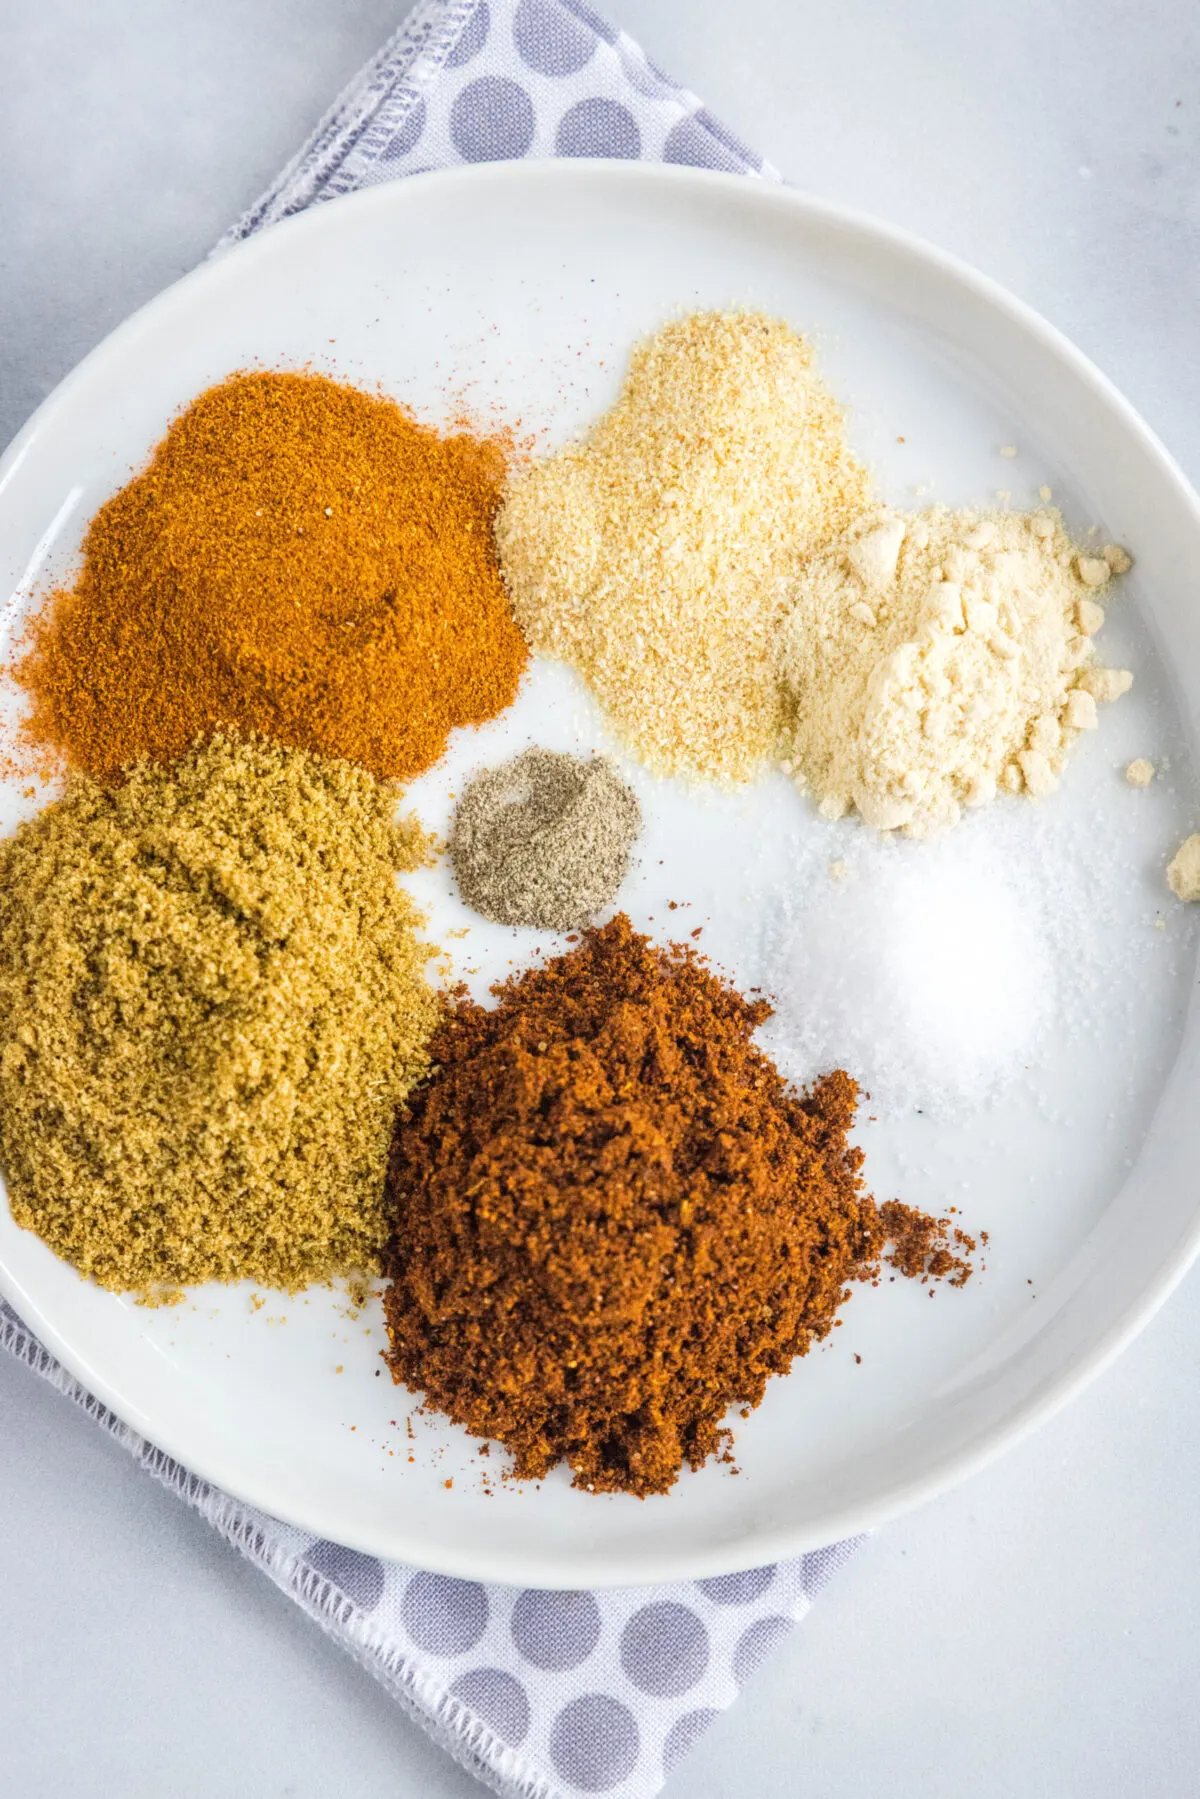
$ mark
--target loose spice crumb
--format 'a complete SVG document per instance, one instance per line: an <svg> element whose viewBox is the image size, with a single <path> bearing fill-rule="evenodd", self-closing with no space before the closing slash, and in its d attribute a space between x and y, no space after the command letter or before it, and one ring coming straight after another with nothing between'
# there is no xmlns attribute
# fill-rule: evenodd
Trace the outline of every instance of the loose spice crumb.
<svg viewBox="0 0 1200 1799"><path fill-rule="evenodd" d="M880 1206L880 1216L891 1243L884 1259L908 1278L949 1278L949 1284L958 1287L964 1286L973 1272L968 1258L978 1247L976 1240L957 1227L952 1227L948 1218L938 1219L895 1201L889 1201ZM955 1249L966 1252L957 1255Z"/></svg>

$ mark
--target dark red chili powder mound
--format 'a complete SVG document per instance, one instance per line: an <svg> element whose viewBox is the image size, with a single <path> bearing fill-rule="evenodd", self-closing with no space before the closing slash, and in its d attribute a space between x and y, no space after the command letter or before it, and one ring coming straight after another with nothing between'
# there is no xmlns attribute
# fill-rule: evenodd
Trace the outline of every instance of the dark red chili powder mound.
<svg viewBox="0 0 1200 1799"><path fill-rule="evenodd" d="M577 1485L593 1491L666 1492L686 1461L696 1468L720 1448L728 1407L758 1405L767 1380L828 1335L851 1282L875 1278L889 1242L903 1241L902 1273L967 1275L938 1222L889 1201L887 1221L861 1182L862 1152L848 1143L858 1090L848 1073L835 1072L799 1095L750 1039L771 1007L744 999L689 947L655 948L621 914L554 961L509 979L491 1010L461 999L430 1041L434 1073L410 1098L395 1135L389 1180L394 1219L385 1302L393 1377L475 1433L498 1439L514 1454L516 1477L542 1477L559 1460L569 1463Z"/></svg>

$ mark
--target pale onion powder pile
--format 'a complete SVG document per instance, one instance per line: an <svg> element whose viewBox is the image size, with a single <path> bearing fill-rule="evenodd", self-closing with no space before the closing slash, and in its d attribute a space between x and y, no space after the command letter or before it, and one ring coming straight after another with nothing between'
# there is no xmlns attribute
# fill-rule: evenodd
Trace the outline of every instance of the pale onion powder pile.
<svg viewBox="0 0 1200 1799"><path fill-rule="evenodd" d="M794 561L845 531L867 502L867 478L846 447L840 410L816 375L812 347L783 323L753 312L705 312L670 323L636 348L619 400L583 441L512 474L495 532L503 571L518 621L535 651L572 664L590 684L618 733L653 771L731 784L748 780L776 749L784 706L773 646L782 614L781 578Z"/></svg>
<svg viewBox="0 0 1200 1799"><path fill-rule="evenodd" d="M855 810L871 826L925 838L956 823L962 808L985 804L1000 790L1041 796L1055 789L1073 740L1097 724L1097 702L1115 699L1132 684L1129 672L1093 666L1093 637L1105 620L1099 597L1113 575L1127 571L1131 559L1115 544L1094 556L1070 542L1057 511L981 513L936 507L915 516L879 509L864 514L834 547L809 558L790 584L791 609L780 632L780 672L792 706L785 734L785 766L830 819Z"/></svg>

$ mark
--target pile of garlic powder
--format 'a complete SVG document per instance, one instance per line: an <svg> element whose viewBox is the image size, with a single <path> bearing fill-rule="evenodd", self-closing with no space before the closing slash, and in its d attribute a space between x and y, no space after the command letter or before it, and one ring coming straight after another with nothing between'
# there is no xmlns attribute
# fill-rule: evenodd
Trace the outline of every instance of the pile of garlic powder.
<svg viewBox="0 0 1200 1799"><path fill-rule="evenodd" d="M788 607L779 638L779 672L791 705L783 749L784 767L831 819L855 809L870 826L926 838L957 823L962 808L983 805L1001 791L1041 796L1054 790L1074 739L1097 724L1097 703L1118 698L1133 682L1129 672L1095 666L1093 640L1106 616L1097 596L1132 565L1126 551L1113 544L1094 556L1071 542L1055 509L1032 513L953 511L941 506L908 516L882 508L866 512L838 542L803 562L787 584Z"/></svg>

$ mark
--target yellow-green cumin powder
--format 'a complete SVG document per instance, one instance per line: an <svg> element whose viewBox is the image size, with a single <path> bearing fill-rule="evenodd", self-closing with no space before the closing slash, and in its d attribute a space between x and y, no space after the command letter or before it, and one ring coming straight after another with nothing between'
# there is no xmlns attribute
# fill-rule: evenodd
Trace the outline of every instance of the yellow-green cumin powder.
<svg viewBox="0 0 1200 1799"><path fill-rule="evenodd" d="M426 842L416 822L396 823L397 790L355 766L266 742L217 738L170 768L140 763L115 790L75 776L61 799L0 845L0 1156L14 1218L101 1286L150 1294L200 1282L248 1279L289 1290L353 1270L374 1270L385 1236L384 1177L396 1106L427 1067L425 1046L440 1006L424 975L431 948L416 936L422 919L395 877L427 860Z"/></svg>

